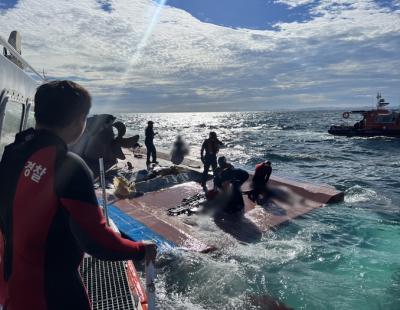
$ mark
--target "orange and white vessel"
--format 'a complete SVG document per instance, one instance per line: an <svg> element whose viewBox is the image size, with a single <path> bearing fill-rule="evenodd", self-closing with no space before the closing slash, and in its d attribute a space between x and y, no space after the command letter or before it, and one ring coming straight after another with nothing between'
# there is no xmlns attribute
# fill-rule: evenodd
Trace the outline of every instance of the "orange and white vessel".
<svg viewBox="0 0 400 310"><path fill-rule="evenodd" d="M351 115L356 114L361 115L362 119L353 125L347 125L331 126L328 132L333 135L352 137L353 136L370 137L377 136L400 137L400 111L392 110L387 109L389 102L386 101L379 92L377 95L377 102L376 109L370 110L360 110L343 112L343 119L349 119Z"/></svg>

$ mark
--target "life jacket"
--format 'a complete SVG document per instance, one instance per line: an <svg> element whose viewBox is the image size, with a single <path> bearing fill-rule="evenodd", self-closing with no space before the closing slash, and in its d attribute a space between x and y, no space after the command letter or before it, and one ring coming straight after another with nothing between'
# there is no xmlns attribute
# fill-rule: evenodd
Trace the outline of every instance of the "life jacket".
<svg viewBox="0 0 400 310"><path fill-rule="evenodd" d="M253 183L258 184L264 184L268 181L269 177L272 172L272 169L270 165L268 165L264 162L261 163L256 165L255 170L255 172L253 178Z"/></svg>

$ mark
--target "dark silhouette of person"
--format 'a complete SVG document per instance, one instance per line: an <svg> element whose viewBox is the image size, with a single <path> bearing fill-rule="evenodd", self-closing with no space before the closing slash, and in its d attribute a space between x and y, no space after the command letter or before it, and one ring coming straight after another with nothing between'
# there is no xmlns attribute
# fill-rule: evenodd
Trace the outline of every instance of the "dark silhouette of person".
<svg viewBox="0 0 400 310"><path fill-rule="evenodd" d="M271 163L268 161L264 161L264 162L257 164L255 168L255 172L252 181L253 190L249 193L248 198L254 202L256 202L257 201L260 194L264 194L263 195L267 194L267 184L269 180L272 170Z"/></svg>
<svg viewBox="0 0 400 310"><path fill-rule="evenodd" d="M208 172L211 165L213 172L214 176L217 168L217 155L220 148L223 144L219 139L218 141L217 135L214 131L209 133L209 138L204 141L201 148L201 160L204 165L204 169L202 177L202 186L206 188L206 184L208 177Z"/></svg>
<svg viewBox="0 0 400 310"><path fill-rule="evenodd" d="M241 190L241 187L243 184L249 177L248 172L242 169L236 168L231 164L227 162L226 158L222 156L218 158L218 167L215 172L214 178L214 182L215 188L224 192L229 192L228 198L222 207L223 211L229 213L235 213L240 212L244 210L244 202Z"/></svg>
<svg viewBox="0 0 400 310"><path fill-rule="evenodd" d="M178 165L182 163L184 159L184 158L189 152L188 146L186 144L182 137L183 136L178 135L176 141L174 142L171 154L171 162L176 165Z"/></svg>
<svg viewBox="0 0 400 310"><path fill-rule="evenodd" d="M148 121L148 125L145 130L145 144L147 151L147 159L146 164L148 165L151 163L158 163L157 159L157 155L156 148L154 144L154 138L157 133L154 132L153 125L153 121ZM151 162L150 158L152 158Z"/></svg>
<svg viewBox="0 0 400 310"><path fill-rule="evenodd" d="M222 174L227 170L234 169L234 167L232 164L228 163L225 157L223 156L222 156L218 158L218 166L215 171L213 180L214 182L214 188L217 189L222 189L223 186L222 181Z"/></svg>

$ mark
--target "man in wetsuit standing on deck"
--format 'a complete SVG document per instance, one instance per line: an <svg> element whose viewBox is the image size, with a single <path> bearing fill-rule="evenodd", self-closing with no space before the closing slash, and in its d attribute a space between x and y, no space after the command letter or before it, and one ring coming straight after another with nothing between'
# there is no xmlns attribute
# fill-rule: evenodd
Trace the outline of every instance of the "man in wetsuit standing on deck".
<svg viewBox="0 0 400 310"><path fill-rule="evenodd" d="M209 133L209 138L204 141L201 148L201 160L204 165L204 169L202 177L202 182L201 184L206 191L206 184L208 177L208 172L211 165L213 172L214 176L216 171L217 167L217 155L220 148L223 144L219 139L218 141L217 135L214 131Z"/></svg>
<svg viewBox="0 0 400 310"><path fill-rule="evenodd" d="M17 134L14 143L6 146L0 165L1 186L0 191L0 224L1 232L0 255L0 303L7 309L20 310L33 309L37 310L58 309L90 310L91 308L78 268L85 252L102 259L111 260L143 259L154 260L156 253L156 246L149 242L133 242L123 238L108 227L98 204L94 190L91 171L80 157L67 151L67 146L77 140L85 128L86 120L91 104L90 94L82 87L70 81L53 81L39 87L35 96L35 111L36 126Z"/></svg>
<svg viewBox="0 0 400 310"><path fill-rule="evenodd" d="M154 143L154 138L157 133L154 132L153 125L153 121L148 121L148 125L145 130L145 143L147 151L147 159L146 163L148 166L151 162L157 164L157 154L156 149ZM152 157L152 161L150 161L150 157Z"/></svg>

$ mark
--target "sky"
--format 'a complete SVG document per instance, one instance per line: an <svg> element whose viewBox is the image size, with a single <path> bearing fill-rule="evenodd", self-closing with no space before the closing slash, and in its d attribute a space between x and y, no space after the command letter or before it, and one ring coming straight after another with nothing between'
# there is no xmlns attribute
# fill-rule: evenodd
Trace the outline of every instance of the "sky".
<svg viewBox="0 0 400 310"><path fill-rule="evenodd" d="M44 69L48 78L71 79L87 87L92 94L95 112L180 112L203 111L245 111L287 109L331 108L372 106L379 90L394 108L400 106L400 0L362 1L338 0L96 0L0 0L0 35L6 38L13 29L20 30L23 42L23 55L39 72Z"/></svg>

